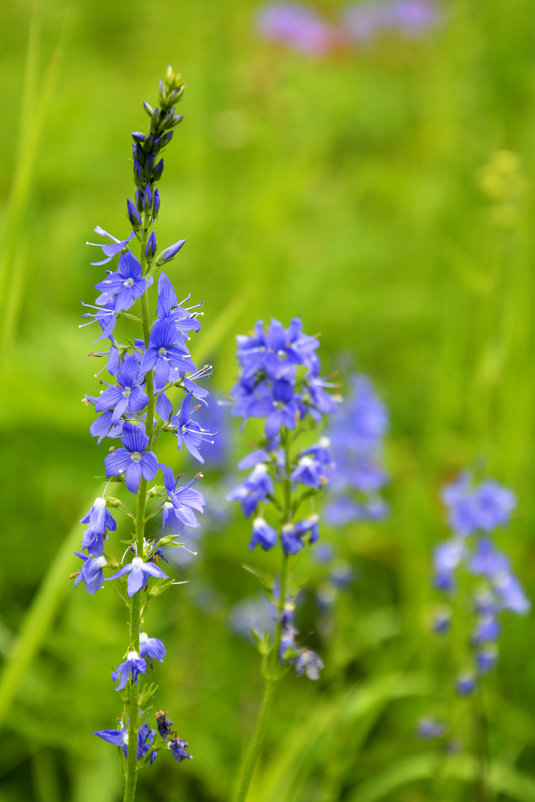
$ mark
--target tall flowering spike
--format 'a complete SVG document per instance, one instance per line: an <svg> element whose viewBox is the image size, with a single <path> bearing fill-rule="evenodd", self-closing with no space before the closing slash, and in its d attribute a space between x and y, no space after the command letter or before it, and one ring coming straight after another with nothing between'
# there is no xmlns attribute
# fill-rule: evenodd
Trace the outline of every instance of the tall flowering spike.
<svg viewBox="0 0 535 802"><path fill-rule="evenodd" d="M498 655L497 644L503 625L503 610L524 614L530 610L530 603L512 569L509 559L493 542L494 529L509 523L511 513L515 506L514 494L493 480L475 483L470 474L465 473L442 491L453 536L435 547L433 584L442 595L443 603L433 618L432 629L447 645L452 637L452 647L448 650L454 657L450 690L460 698L469 699L477 689L481 694L485 676L496 665ZM440 737L445 729L441 724L440 733L431 727L420 737ZM460 654L457 645L464 642L468 645L465 654ZM479 704L474 711L475 720L482 715Z"/></svg>
<svg viewBox="0 0 535 802"><path fill-rule="evenodd" d="M297 643L289 579L290 564L293 557L319 538L319 518L312 507L307 513L301 508L328 484L326 473L332 462L328 443L321 438L314 444L300 443L305 435L319 426L324 417L337 409L336 399L327 392L328 383L320 375L320 364L317 352L319 340L303 332L301 320L294 317L287 328L275 318L266 326L259 320L251 334L237 337L237 355L241 372L232 391L234 402L232 414L243 419L255 418L263 420L265 437L238 466L251 472L226 498L240 502L246 517L254 516L249 547L252 551L257 545L264 551L279 549L282 566L277 582L277 617L274 638L270 643L256 639L266 662L266 698L271 698L273 685L282 677L283 666L293 665L297 673L316 681L323 664L317 654ZM261 737L261 729L255 737L238 784L237 801L245 800ZM274 582L267 592L270 602L275 598Z"/></svg>
<svg viewBox="0 0 535 802"><path fill-rule="evenodd" d="M184 527L199 527L196 515L204 513L205 503L202 493L192 486L201 474L180 486L172 468L159 462L155 447L161 436L176 436L194 458L203 460L197 446L210 435L193 419L193 398L201 398L204 405L209 392L197 383L212 372L208 364L197 371L188 347L190 335L200 330L199 304L184 306L190 295L179 303L169 276L157 272L177 255L184 244L183 238L163 248L159 255L155 224L160 211L160 194L156 185L164 170L163 152L182 116L175 113L184 88L183 80L170 69L160 83L158 106L143 105L149 114L149 131L132 133L132 153L135 188L126 204L128 228L121 239L98 227L94 230L105 242L90 244L101 249L105 257L92 263L97 266L107 266L103 277L94 285L99 294L93 304L84 304L86 324L97 322L102 332L97 339L110 341L95 357L104 358L97 375L103 390L83 400L98 415L89 428L92 435L108 443L103 465L109 482L81 521L85 526L81 552L75 553L84 563L74 575L76 585L83 583L91 596L111 582L129 607L129 630L117 651L126 656L111 675L124 704L119 728L99 730L93 734L121 748L124 758L125 802L134 802L139 766L151 765L160 750L170 751L178 763L190 758L186 742L177 735L167 717L158 712L156 730L140 718L140 699L154 698L156 685L143 689L147 666L154 668L153 661L163 662L166 649L161 640L142 631L147 599L170 589L174 584L157 563L159 557L167 562L162 545L180 547L177 537ZM163 512L163 526L170 526L161 544L145 539L145 524ZM110 508L130 519L120 538L112 536L118 527ZM138 337L122 330L124 317L140 322ZM122 499L107 495L111 481ZM161 470L165 485L151 484ZM183 403L176 399L177 390L185 395ZM126 552L122 543L131 531ZM156 317L150 317L150 309L156 309ZM156 296L148 302L151 290Z"/></svg>

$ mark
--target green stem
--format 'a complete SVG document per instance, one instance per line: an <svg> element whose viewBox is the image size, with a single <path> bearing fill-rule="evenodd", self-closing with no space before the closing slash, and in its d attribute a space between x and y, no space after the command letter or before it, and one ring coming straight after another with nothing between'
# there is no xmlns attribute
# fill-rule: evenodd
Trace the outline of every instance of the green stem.
<svg viewBox="0 0 535 802"><path fill-rule="evenodd" d="M134 683L132 679L128 683L128 697L126 701L126 713L128 720L128 749L126 767L124 802L134 802L137 782L137 736L138 724L140 683ZM143 558L143 551L147 497L147 481L142 476L138 491L135 532L136 556ZM130 648L139 653L139 638L141 626L141 592L137 592L129 599L130 609ZM149 400L146 413L145 430L149 440L148 446L149 451L152 445L153 433L154 408L155 404L152 370L146 374L146 390ZM148 347L150 332L150 317L147 292L141 298L141 318L145 348ZM145 248L150 231L147 227L141 240L141 262L144 274L146 271Z"/></svg>
<svg viewBox="0 0 535 802"><path fill-rule="evenodd" d="M477 756L478 772L476 780L476 799L480 802L491 802L493 798L493 793L488 782L489 759L488 738L488 725L486 712L483 697L483 690L480 686L476 691L474 702L475 707L474 712L475 732L477 740Z"/></svg>
<svg viewBox="0 0 535 802"><path fill-rule="evenodd" d="M279 654L282 635L282 616L287 594L289 561L286 553L282 549L282 561L280 573L279 594L274 642L266 661L265 683L263 697L255 731L242 767L235 796L233 802L245 802L252 777L266 730L269 717L273 703L277 683L281 677L279 661ZM289 440L287 431L283 428L282 441L285 452L284 500L280 524L291 523L292 515L291 483L289 479L290 470Z"/></svg>

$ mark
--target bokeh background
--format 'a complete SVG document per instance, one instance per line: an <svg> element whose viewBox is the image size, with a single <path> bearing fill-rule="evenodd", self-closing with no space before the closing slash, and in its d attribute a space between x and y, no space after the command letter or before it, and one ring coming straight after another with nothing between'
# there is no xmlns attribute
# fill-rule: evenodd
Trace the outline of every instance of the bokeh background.
<svg viewBox="0 0 535 802"><path fill-rule="evenodd" d="M101 488L103 452L87 434L92 414L79 400L95 389L90 330L78 328L81 299L92 301L100 270L89 266L94 225L126 236L125 197L132 194L130 132L146 125L141 100L154 101L157 81L169 62L187 78L182 123L166 156L158 241L188 240L170 272L179 292L205 302L205 317L193 354L214 363L213 389L224 396L235 380L234 338L260 318L301 316L307 333L321 332L324 370L348 363L370 376L391 414L386 449L390 513L386 521L325 532L354 570L358 579L337 598L322 629L314 592L321 584L321 569L304 554L299 571L310 576L302 623L327 665L318 684L289 675L281 687L251 799L260 802L473 800L473 766L466 751L452 757L447 774L437 774L437 752L413 737L417 719L451 683L447 662L427 630L434 599L430 581L432 547L447 535L439 488L462 468L480 465L517 494L518 507L503 543L531 599L535 574L534 521L533 235L535 148L535 35L531 0L441 3L439 23L412 37L388 33L316 56L265 40L256 27L259 3L246 0L128 2L3 0L0 10L2 124L0 158L2 241L0 252L0 428L2 445L0 599L0 799L4 802L112 802L122 795L116 750L90 734L112 725L121 708L108 676L124 650L125 613L111 591L91 597L68 581L82 529L77 523ZM197 561L177 569L179 578L192 580L154 606L150 626L168 645L168 658L158 670L161 700L195 757L182 766L160 758L140 781L139 800L226 801L253 726L261 685L256 649L228 625L236 603L259 595L255 579L240 567L245 560L263 566L264 555L247 557L249 527L231 505L203 526ZM504 627L499 664L486 686L496 800L535 799L535 670L532 617L509 617ZM216 492L233 477L233 469L206 465L206 486ZM337 20L342 4L318 0L313 7L327 19ZM230 461L246 452L246 435L230 447Z"/></svg>

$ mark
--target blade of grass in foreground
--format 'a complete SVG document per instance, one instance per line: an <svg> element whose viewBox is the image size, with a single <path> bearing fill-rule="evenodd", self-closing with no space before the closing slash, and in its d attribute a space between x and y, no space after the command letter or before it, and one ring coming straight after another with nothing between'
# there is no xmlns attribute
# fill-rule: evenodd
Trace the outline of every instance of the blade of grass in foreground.
<svg viewBox="0 0 535 802"><path fill-rule="evenodd" d="M4 311L0 325L0 355L4 355L9 344L15 327L22 296L24 258L17 254L21 228L30 193L39 147L57 76L61 52L60 46L65 26L65 19L58 43L50 58L46 68L40 94L36 98L35 89L38 83L39 67L40 13L38 2L34 2L31 16L24 77L17 153L12 187L3 223L2 239L3 245L0 261L0 306Z"/></svg>

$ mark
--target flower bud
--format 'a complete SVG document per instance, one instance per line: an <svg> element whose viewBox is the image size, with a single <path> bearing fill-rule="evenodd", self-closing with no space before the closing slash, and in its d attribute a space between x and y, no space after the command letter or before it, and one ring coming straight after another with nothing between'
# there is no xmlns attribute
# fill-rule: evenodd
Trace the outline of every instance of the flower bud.
<svg viewBox="0 0 535 802"><path fill-rule="evenodd" d="M154 220L157 216L159 211L160 205L160 199L159 190L155 189L154 193L153 206L153 218Z"/></svg>
<svg viewBox="0 0 535 802"><path fill-rule="evenodd" d="M152 262L156 249L156 237L154 231L152 231L147 243L145 250L145 255L148 260Z"/></svg>
<svg viewBox="0 0 535 802"><path fill-rule="evenodd" d="M130 199L127 199L127 211L130 222L134 230L137 231L141 226L141 219L138 211L135 206Z"/></svg>
<svg viewBox="0 0 535 802"><path fill-rule="evenodd" d="M175 243L171 246L164 250L159 256L157 262L158 265L164 264L174 258L174 257L183 246L185 243L185 238Z"/></svg>

